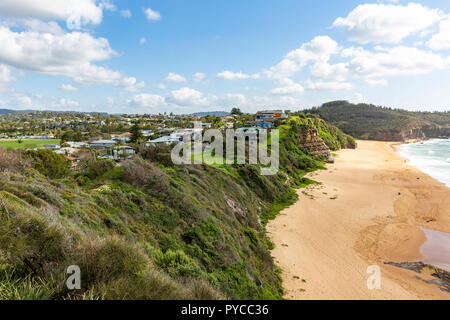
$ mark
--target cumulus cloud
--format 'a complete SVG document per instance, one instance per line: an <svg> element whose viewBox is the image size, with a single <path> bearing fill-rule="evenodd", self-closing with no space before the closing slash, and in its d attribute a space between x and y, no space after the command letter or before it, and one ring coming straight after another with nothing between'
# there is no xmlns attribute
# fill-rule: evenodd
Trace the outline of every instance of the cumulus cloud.
<svg viewBox="0 0 450 320"><path fill-rule="evenodd" d="M345 31L348 35L350 40L362 43L399 43L405 38L424 30L430 27L439 21L442 17L442 12L437 9L431 9L418 3L410 3L405 6L400 5L372 4L359 5L345 18L340 17L334 21L333 27L339 28Z"/></svg>
<svg viewBox="0 0 450 320"><path fill-rule="evenodd" d="M226 106L242 106L247 105L248 101L245 95L237 93L227 93L222 99L221 103Z"/></svg>
<svg viewBox="0 0 450 320"><path fill-rule="evenodd" d="M448 16L446 20L440 22L439 28L439 32L433 35L429 41L427 42L427 46L433 50L437 50L450 49L450 16Z"/></svg>
<svg viewBox="0 0 450 320"><path fill-rule="evenodd" d="M319 81L317 82L310 82L308 85L308 90L328 91L349 90L353 89L353 85L351 83L345 82L341 82L331 81L329 82Z"/></svg>
<svg viewBox="0 0 450 320"><path fill-rule="evenodd" d="M88 33L74 32L59 34L44 33L32 31L15 32L4 26L0 26L0 61L21 70L30 71L56 76L65 76L84 86L100 84L111 84L116 86L123 87L131 92L144 84L137 82L135 78L125 76L119 72L111 70L105 67L96 65L91 62L106 60L116 54L111 48L107 39L103 38L95 38Z"/></svg>
<svg viewBox="0 0 450 320"><path fill-rule="evenodd" d="M204 73L198 72L196 73L192 76L193 81L196 82L200 82L207 76Z"/></svg>
<svg viewBox="0 0 450 320"><path fill-rule="evenodd" d="M398 76L411 75L426 74L436 70L443 69L448 66L448 61L439 55L429 51L425 51L413 47L400 46L391 48L377 47L374 52L366 50L360 47L356 48L352 47L342 51L342 56L350 59L348 66L353 75L365 78L376 78L390 76Z"/></svg>
<svg viewBox="0 0 450 320"><path fill-rule="evenodd" d="M204 94L199 91L186 87L170 92L168 99L170 102L181 106L206 106L211 102Z"/></svg>
<svg viewBox="0 0 450 320"><path fill-rule="evenodd" d="M186 80L186 78L181 75L174 73L170 72L166 77L165 79L167 82L178 83L185 82Z"/></svg>
<svg viewBox="0 0 450 320"><path fill-rule="evenodd" d="M151 8L147 8L146 10L145 8L145 14L148 20L151 21L156 21L161 20L161 14L157 11L152 10Z"/></svg>
<svg viewBox="0 0 450 320"><path fill-rule="evenodd" d="M365 81L369 86L373 87L382 86L386 86L388 85L388 81L384 79L366 79Z"/></svg>
<svg viewBox="0 0 450 320"><path fill-rule="evenodd" d="M42 20L59 20L66 21L68 28L79 28L86 25L91 24L97 25L101 23L103 15L102 10L104 8L108 9L108 5L104 2L97 4L97 0L60 0L56 1L52 0L41 0L37 1L33 0L2 0L0 3L0 15L9 17L24 18L36 18Z"/></svg>
<svg viewBox="0 0 450 320"><path fill-rule="evenodd" d="M276 88L272 90L271 89L271 94L275 95L286 96L298 94L302 94L304 92L304 88L301 84L295 83L291 81L290 83L287 83L287 85L283 87Z"/></svg>
<svg viewBox="0 0 450 320"><path fill-rule="evenodd" d="M228 71L229 70L218 73L216 76L217 78L225 80L239 80L248 79L250 78L255 79L259 78L259 74L255 74L251 75L240 72L236 72Z"/></svg>
<svg viewBox="0 0 450 320"><path fill-rule="evenodd" d="M150 108L154 108L161 107L166 105L166 102L164 97L158 95L145 93L140 93L142 94L137 94L133 96L133 101L137 106L141 107Z"/></svg>
<svg viewBox="0 0 450 320"><path fill-rule="evenodd" d="M112 11L116 11L117 9L117 7L108 0L103 0L99 2L99 7L105 10Z"/></svg>
<svg viewBox="0 0 450 320"><path fill-rule="evenodd" d="M139 42L141 46L142 45L146 43L146 39L143 37L142 37Z"/></svg>
<svg viewBox="0 0 450 320"><path fill-rule="evenodd" d="M11 83L16 80L12 75L11 72L10 68L8 66L1 64L0 65L0 90L4 90L4 89L8 88Z"/></svg>
<svg viewBox="0 0 450 320"><path fill-rule="evenodd" d="M132 16L132 14L130 10L128 9L124 9L126 10L121 10L120 12L122 17L127 18L131 18Z"/></svg>
<svg viewBox="0 0 450 320"><path fill-rule="evenodd" d="M59 105L64 108L68 108L79 107L80 103L76 101L68 98L61 98L59 101Z"/></svg>
<svg viewBox="0 0 450 320"><path fill-rule="evenodd" d="M62 84L59 88L60 90L67 91L77 91L78 89L78 88L70 84Z"/></svg>
<svg viewBox="0 0 450 320"><path fill-rule="evenodd" d="M270 79L281 79L290 77L303 68L310 62L323 63L329 61L331 56L338 53L340 49L336 41L327 36L317 36L312 41L305 43L299 48L288 53L282 61L269 69L264 71L265 75Z"/></svg>

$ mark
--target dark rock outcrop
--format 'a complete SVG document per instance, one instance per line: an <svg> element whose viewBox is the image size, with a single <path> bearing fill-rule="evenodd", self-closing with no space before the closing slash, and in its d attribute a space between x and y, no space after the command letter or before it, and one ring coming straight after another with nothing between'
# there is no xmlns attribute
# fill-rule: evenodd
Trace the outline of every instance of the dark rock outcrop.
<svg viewBox="0 0 450 320"><path fill-rule="evenodd" d="M303 130L298 136L300 142L299 146L303 151L315 156L319 157L329 163L333 163L334 159L329 148L325 143L320 137L318 131L315 129L309 128Z"/></svg>
<svg viewBox="0 0 450 320"><path fill-rule="evenodd" d="M436 267L431 265L426 264L420 261L418 262L404 262L400 263L392 262L385 262L385 264L391 265L400 268L411 270L419 274L421 274L425 268L426 269L432 270L431 275L436 279L430 280L425 280L419 277L416 278L430 284L438 285L441 290L450 293L450 272Z"/></svg>

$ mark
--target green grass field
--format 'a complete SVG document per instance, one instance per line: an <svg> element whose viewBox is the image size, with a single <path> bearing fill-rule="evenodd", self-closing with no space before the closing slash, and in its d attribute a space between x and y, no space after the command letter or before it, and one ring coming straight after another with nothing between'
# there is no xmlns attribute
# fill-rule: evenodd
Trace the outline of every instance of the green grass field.
<svg viewBox="0 0 450 320"><path fill-rule="evenodd" d="M60 144L60 139L20 139L22 140L14 139L0 139L0 147L3 147L7 149L25 149L42 148L46 145L51 144Z"/></svg>

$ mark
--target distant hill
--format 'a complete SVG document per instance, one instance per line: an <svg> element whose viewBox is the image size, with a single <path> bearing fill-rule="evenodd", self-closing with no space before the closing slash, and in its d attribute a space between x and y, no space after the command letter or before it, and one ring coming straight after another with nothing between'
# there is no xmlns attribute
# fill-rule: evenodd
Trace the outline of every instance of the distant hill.
<svg viewBox="0 0 450 320"><path fill-rule="evenodd" d="M444 137L450 137L450 112L414 112L398 109L387 108L366 104L352 104L347 101L332 101L324 104L320 107L303 111L315 114L331 124L336 126L346 133L351 135L356 138L363 139L390 141L404 141L410 139L420 139Z"/></svg>
<svg viewBox="0 0 450 320"><path fill-rule="evenodd" d="M0 109L0 114L8 114L17 112L16 110L4 109Z"/></svg>
<svg viewBox="0 0 450 320"><path fill-rule="evenodd" d="M199 117L213 116L222 117L227 116L231 113L223 111L212 111L210 112L200 112L192 113L192 115Z"/></svg>

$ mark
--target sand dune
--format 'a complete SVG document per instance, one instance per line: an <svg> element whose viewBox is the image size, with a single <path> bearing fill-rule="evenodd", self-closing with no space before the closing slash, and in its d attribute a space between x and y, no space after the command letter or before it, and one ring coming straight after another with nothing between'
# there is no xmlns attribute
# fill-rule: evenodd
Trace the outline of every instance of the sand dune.
<svg viewBox="0 0 450 320"><path fill-rule="evenodd" d="M426 283L430 276L384 264L389 261L397 262L416 261L423 258L419 249L426 239L421 227L450 233L450 189L410 165L396 154L391 143L359 141L357 150L343 150L339 152L335 164L329 165L327 170L312 173L311 178L322 184L299 190L299 202L285 210L268 225L268 233L276 247L272 254L282 270L287 299L450 299L449 295L435 285ZM381 268L381 289L369 290L367 286L367 266L376 265Z"/></svg>

